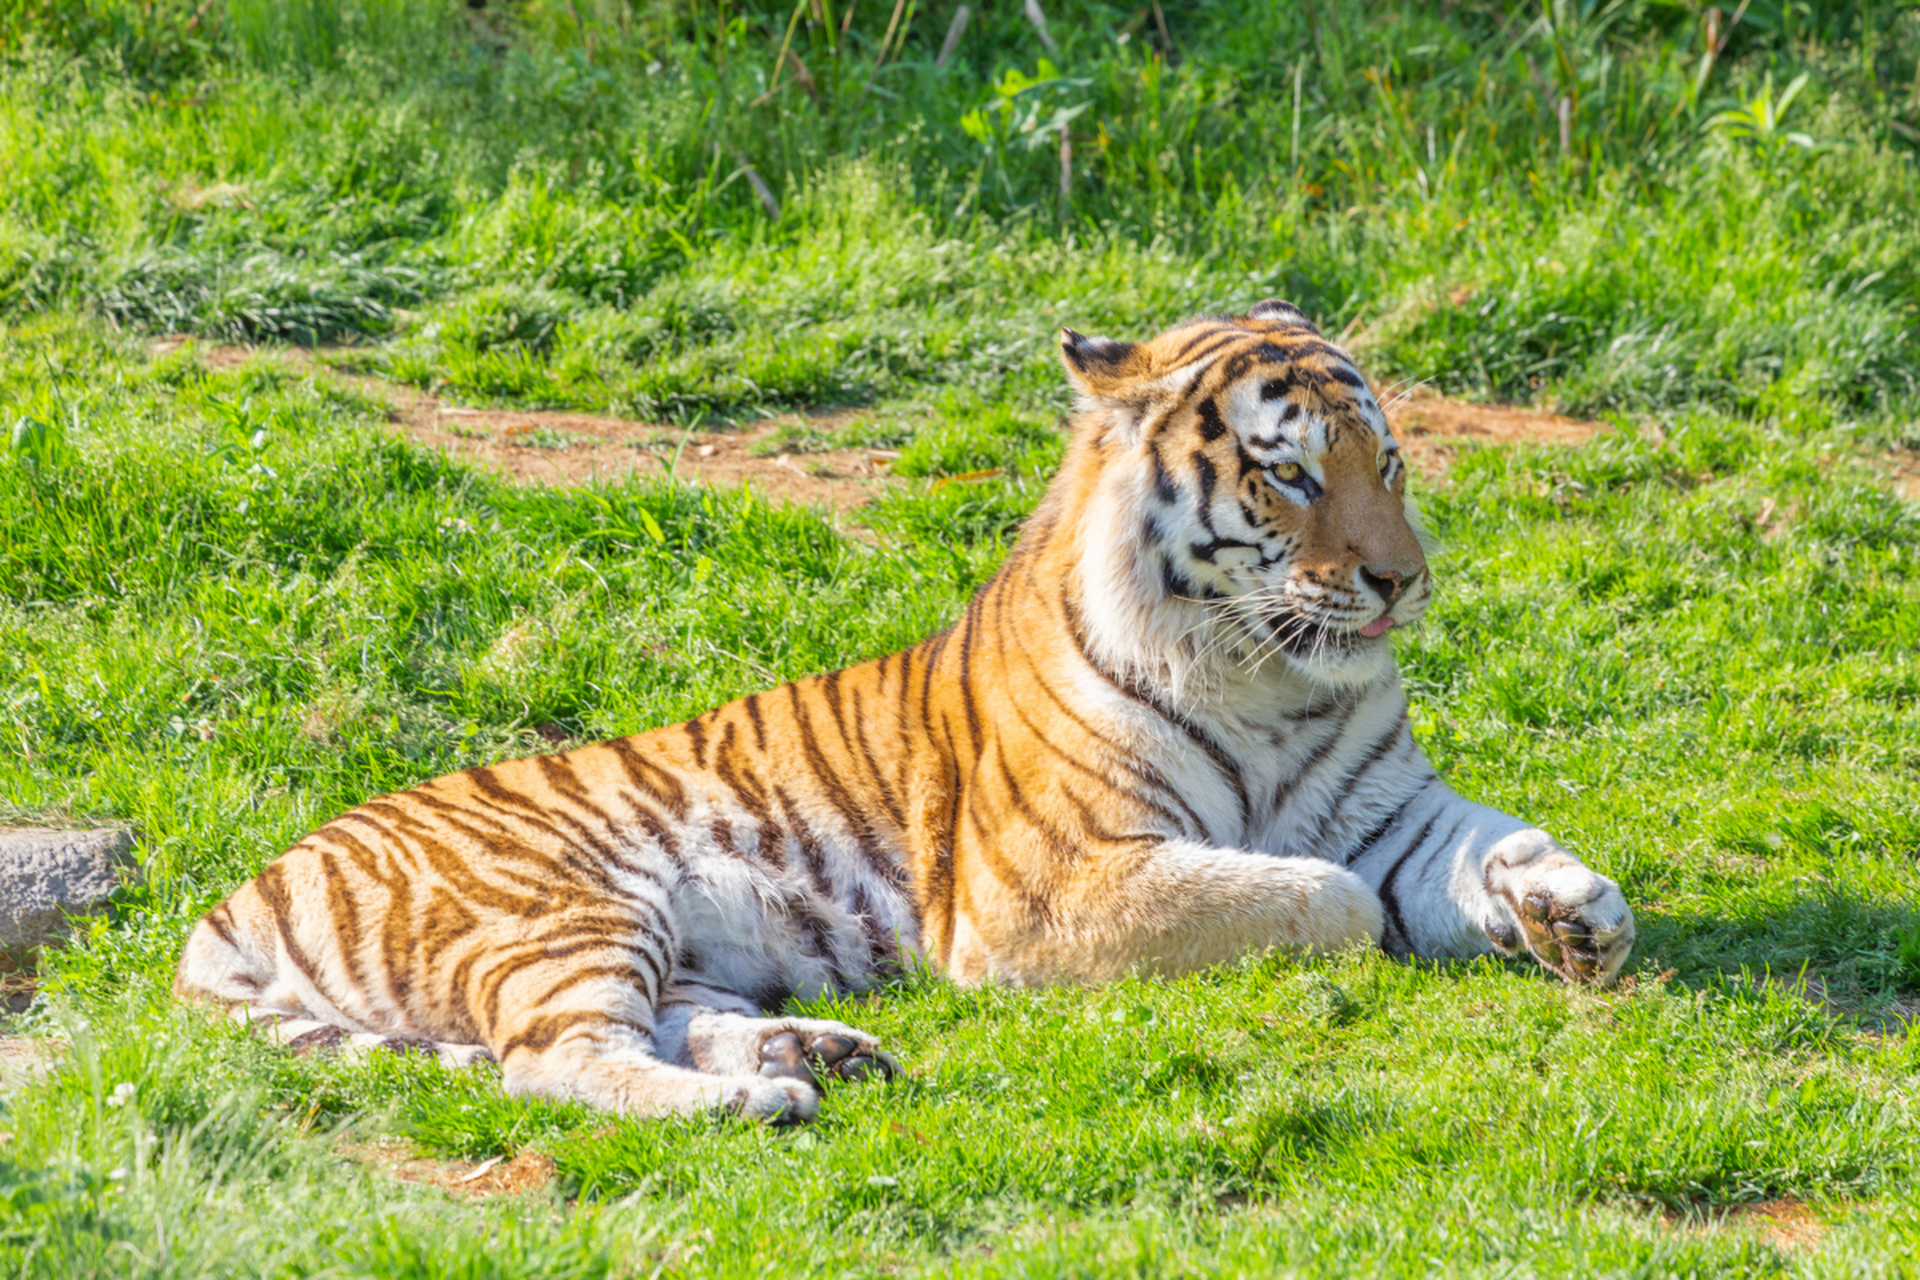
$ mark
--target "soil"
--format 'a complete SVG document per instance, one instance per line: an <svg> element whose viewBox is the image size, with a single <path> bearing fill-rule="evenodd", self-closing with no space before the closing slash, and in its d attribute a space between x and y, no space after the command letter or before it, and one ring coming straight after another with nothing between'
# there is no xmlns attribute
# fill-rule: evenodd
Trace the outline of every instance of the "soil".
<svg viewBox="0 0 1920 1280"><path fill-rule="evenodd" d="M1384 395L1388 419L1410 464L1430 481L1441 476L1464 445L1492 443L1533 443L1580 444L1609 429L1607 424L1570 418L1525 407L1490 405L1446 399L1419 389L1404 396Z"/></svg>
<svg viewBox="0 0 1920 1280"><path fill-rule="evenodd" d="M859 410L775 415L739 431L689 431L666 424L572 411L479 408L462 405L414 387L336 367L352 351L207 345L179 334L149 343L150 353L165 356L193 342L209 367L225 370L265 355L325 375L387 406L388 421L395 429L429 448L477 463L519 484L574 484L669 472L691 482L730 486L750 485L754 492L777 503L790 502L842 510L864 505L886 481L895 450L855 449L790 454L766 447L784 429L803 426L814 432L830 432L861 416Z"/></svg>
<svg viewBox="0 0 1920 1280"><path fill-rule="evenodd" d="M1665 1225L1676 1230L1711 1232L1727 1228L1756 1229L1768 1245L1783 1252L1818 1248L1826 1233L1826 1226L1804 1202L1794 1197L1782 1197L1748 1204L1716 1207L1682 1215L1670 1212L1661 1217Z"/></svg>
<svg viewBox="0 0 1920 1280"><path fill-rule="evenodd" d="M415 1155L411 1147L402 1143L388 1141L362 1145L344 1143L336 1148L339 1153L369 1166L387 1170L395 1181L438 1187L456 1199L467 1200L526 1194L543 1189L552 1179L557 1168L551 1157L526 1149L511 1157L496 1157L483 1161L444 1161Z"/></svg>
<svg viewBox="0 0 1920 1280"><path fill-rule="evenodd" d="M845 510L863 505L889 484L894 451L859 449L784 454L768 445L782 430L804 425L811 433L827 433L861 416L857 409L771 416L742 431L689 433L665 424L569 411L488 409L457 404L417 388L333 367L314 358L350 354L199 344L200 357L212 368L230 368L268 353L304 368L323 369L335 380L387 405L390 424L421 444L475 462L519 483L575 484L594 479L667 473L702 484L747 485L766 498ZM1464 444L1533 441L1578 444L1607 429L1606 425L1523 408L1452 401L1418 389L1405 396L1382 396L1409 461L1428 480L1440 477ZM168 354L196 340L178 334L149 344L154 355Z"/></svg>
<svg viewBox="0 0 1920 1280"><path fill-rule="evenodd" d="M57 1061L62 1046L60 1042L44 1038L27 1038L0 1036L0 1094L11 1092L34 1079L45 1074Z"/></svg>
<svg viewBox="0 0 1920 1280"><path fill-rule="evenodd" d="M1896 450L1891 457L1891 481L1893 489L1900 497L1909 502L1920 503L1920 452L1905 450Z"/></svg>
<svg viewBox="0 0 1920 1280"><path fill-rule="evenodd" d="M489 410L441 404L415 391L410 404L400 395L387 396L399 426L414 440L444 453L474 461L519 483L578 484L597 478L674 474L695 483L750 487L755 493L777 503L790 502L843 510L865 505L886 482L894 450L838 450L800 454L766 450L769 439L803 421L800 414L765 419L739 432L684 432L645 422L567 412ZM803 424L814 430L832 431L855 414L807 414Z"/></svg>

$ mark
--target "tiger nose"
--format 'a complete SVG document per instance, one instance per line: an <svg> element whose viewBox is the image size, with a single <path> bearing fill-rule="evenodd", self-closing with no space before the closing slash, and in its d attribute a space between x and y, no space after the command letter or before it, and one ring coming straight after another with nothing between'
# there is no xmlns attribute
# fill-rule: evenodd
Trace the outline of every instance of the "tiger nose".
<svg viewBox="0 0 1920 1280"><path fill-rule="evenodd" d="M1360 576L1367 586L1377 593L1388 607L1392 606L1404 592L1406 583L1405 576L1398 571L1363 565L1359 568Z"/></svg>

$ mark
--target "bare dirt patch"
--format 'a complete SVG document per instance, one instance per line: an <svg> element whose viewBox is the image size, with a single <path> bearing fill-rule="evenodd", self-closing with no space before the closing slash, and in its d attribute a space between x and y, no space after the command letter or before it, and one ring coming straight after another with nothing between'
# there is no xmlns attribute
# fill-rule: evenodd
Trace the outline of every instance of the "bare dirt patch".
<svg viewBox="0 0 1920 1280"><path fill-rule="evenodd" d="M1806 1203L1794 1197L1788 1196L1747 1204L1717 1207L1683 1215L1670 1212L1662 1215L1662 1222L1669 1228L1685 1231L1712 1232L1726 1229L1756 1231L1767 1244L1784 1252L1817 1249L1823 1241L1827 1228Z"/></svg>
<svg viewBox="0 0 1920 1280"><path fill-rule="evenodd" d="M1403 396L1382 396L1390 423L1411 464L1430 480L1446 470L1465 444L1553 443L1579 445L1610 429L1607 424L1576 419L1523 407L1490 405L1445 399L1419 388Z"/></svg>
<svg viewBox="0 0 1920 1280"><path fill-rule="evenodd" d="M1818 1248L1826 1233L1826 1227L1804 1203L1789 1197L1763 1202L1750 1208L1746 1216L1759 1225L1762 1234L1773 1247L1785 1250Z"/></svg>
<svg viewBox="0 0 1920 1280"><path fill-rule="evenodd" d="M1895 450L1891 456L1891 482L1895 493L1907 502L1920 503L1920 453L1908 450Z"/></svg>
<svg viewBox="0 0 1920 1280"><path fill-rule="evenodd" d="M9 1092L46 1074L60 1060L61 1042L45 1038L0 1037L0 1093Z"/></svg>
<svg viewBox="0 0 1920 1280"><path fill-rule="evenodd" d="M768 445L782 431L801 426L810 434L828 433L860 416L858 411L787 414L765 419L743 432L689 432L665 424L570 411L497 409L466 406L379 377L331 368L300 348L255 348L203 343L177 334L148 344L155 356L173 353L192 342L209 368L228 369L264 355L327 375L388 406L389 422L413 440L453 456L468 459L521 484L579 484L598 478L672 474L692 482L750 488L770 499L846 510L862 506L892 483L893 451L861 449L782 454ZM1417 388L1405 396L1383 396L1390 420L1412 465L1430 480L1442 474L1464 445L1540 442L1580 444L1609 429L1607 425L1524 408L1452 401Z"/></svg>
<svg viewBox="0 0 1920 1280"><path fill-rule="evenodd" d="M402 407L395 396L387 399L410 438L450 455L474 461L519 483L577 484L600 478L672 474L690 482L733 487L747 486L769 500L848 509L866 504L887 482L893 451L852 450L800 453L768 451L768 442L783 430L801 423L800 415L781 415L739 432L687 432L645 422L559 411L509 411L440 404L417 392L415 403ZM803 423L814 430L831 431L853 415L810 415Z"/></svg>
<svg viewBox="0 0 1920 1280"><path fill-rule="evenodd" d="M38 988L33 974L0 964L0 1092L8 1091L44 1072L54 1056L54 1050L47 1040L8 1035L9 1021L6 1015L24 1012L30 1007Z"/></svg>
<svg viewBox="0 0 1920 1280"><path fill-rule="evenodd" d="M148 344L153 356L169 355L192 343L210 369L231 369L263 355L308 371L317 371L387 406L389 422L408 437L439 452L472 461L515 482L525 484L576 485L597 479L618 480L633 475L673 475L690 482L750 489L769 500L845 510L863 505L887 484L894 450L848 449L801 453L772 450L767 445L783 430L802 426L810 434L830 432L859 416L857 412L780 415L761 420L748 430L692 432L666 424L573 411L501 409L464 406L411 386L331 367L315 358L318 353L299 348L258 348L202 343L180 334Z"/></svg>
<svg viewBox="0 0 1920 1280"><path fill-rule="evenodd" d="M541 1191L553 1178L556 1166L549 1156L526 1149L511 1157L499 1156L483 1161L444 1161L414 1155L410 1146L384 1142L362 1146L342 1145L339 1153L371 1166L387 1169L395 1181L437 1187L456 1199L471 1200Z"/></svg>

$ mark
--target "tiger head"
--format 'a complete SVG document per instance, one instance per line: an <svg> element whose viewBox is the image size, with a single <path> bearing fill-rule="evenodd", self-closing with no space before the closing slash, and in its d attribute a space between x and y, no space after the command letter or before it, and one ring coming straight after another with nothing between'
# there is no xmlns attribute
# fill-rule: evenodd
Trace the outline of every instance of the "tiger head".
<svg viewBox="0 0 1920 1280"><path fill-rule="evenodd" d="M1292 671L1317 683L1350 686L1372 681L1391 667L1388 630L1415 622L1430 599L1431 580L1407 484L1407 466L1379 404L1348 355L1324 339L1291 303L1262 301L1242 317L1201 317L1145 342L1127 343L1062 331L1062 356L1083 410L1074 470L1085 500L1080 577L1093 638L1124 666L1175 678L1224 670L1223 661L1256 676L1262 668Z"/></svg>

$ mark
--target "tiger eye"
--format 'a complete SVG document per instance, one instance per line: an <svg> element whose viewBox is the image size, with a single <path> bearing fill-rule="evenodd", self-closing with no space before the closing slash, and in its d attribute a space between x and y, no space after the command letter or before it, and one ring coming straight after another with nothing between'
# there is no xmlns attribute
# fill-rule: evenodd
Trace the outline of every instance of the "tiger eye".
<svg viewBox="0 0 1920 1280"><path fill-rule="evenodd" d="M1297 482L1305 474L1302 466L1294 462L1282 462L1272 467L1272 474L1278 479L1285 482Z"/></svg>
<svg viewBox="0 0 1920 1280"><path fill-rule="evenodd" d="M1393 454L1382 454L1378 463L1378 468L1381 475L1385 476L1391 469L1393 461Z"/></svg>

